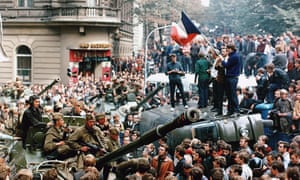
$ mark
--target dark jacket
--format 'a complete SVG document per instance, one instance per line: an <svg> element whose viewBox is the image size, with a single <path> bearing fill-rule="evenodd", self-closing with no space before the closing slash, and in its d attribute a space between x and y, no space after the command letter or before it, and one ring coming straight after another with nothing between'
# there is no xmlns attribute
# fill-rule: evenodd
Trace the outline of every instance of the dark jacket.
<svg viewBox="0 0 300 180"><path fill-rule="evenodd" d="M288 60L286 55L284 54L277 54L273 59L272 63L275 65L275 68L279 68L280 69L285 70L287 66L287 62Z"/></svg>
<svg viewBox="0 0 300 180"><path fill-rule="evenodd" d="M231 53L230 52L229 57L227 62L223 61L222 64L225 67L226 71L226 77L236 77L240 75L241 63L240 57L238 53L235 51Z"/></svg>
<svg viewBox="0 0 300 180"><path fill-rule="evenodd" d="M21 126L21 132L22 130L21 136L25 142L27 134L30 127L35 126L41 124L42 124L42 113L40 109L32 108L34 107L28 107L30 108L26 109L23 115ZM43 124L45 124L44 122Z"/></svg>
<svg viewBox="0 0 300 180"><path fill-rule="evenodd" d="M275 69L272 76L269 77L269 84L277 84L281 88L288 89L289 82L289 78L287 73L284 71L280 69L276 68Z"/></svg>

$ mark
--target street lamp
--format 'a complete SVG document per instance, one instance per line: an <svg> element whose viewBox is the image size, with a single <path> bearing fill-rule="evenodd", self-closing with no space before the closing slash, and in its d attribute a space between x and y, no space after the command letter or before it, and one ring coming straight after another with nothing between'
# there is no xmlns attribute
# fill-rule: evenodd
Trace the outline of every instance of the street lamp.
<svg viewBox="0 0 300 180"><path fill-rule="evenodd" d="M154 29L147 35L145 43L145 48L144 59L145 57L144 64L145 62L144 69L145 69L144 72L144 79L145 77L144 84L144 89L146 86L146 79L148 75L147 69L148 59L147 61L148 55L147 57L148 45L148 41L151 35L156 31L161 29L165 29L171 27L171 25L166 25L164 26L158 27Z"/></svg>

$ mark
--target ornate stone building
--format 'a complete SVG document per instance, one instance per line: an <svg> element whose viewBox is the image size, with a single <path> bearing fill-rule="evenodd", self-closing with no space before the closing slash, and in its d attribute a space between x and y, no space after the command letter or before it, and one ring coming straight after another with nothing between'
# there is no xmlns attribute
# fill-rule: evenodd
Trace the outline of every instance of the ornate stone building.
<svg viewBox="0 0 300 180"><path fill-rule="evenodd" d="M16 77L21 78L25 84L37 83L42 84L47 84L59 76L64 82L68 82L67 69L70 68L73 73L94 73L96 78L100 78L107 77L111 58L117 58L123 56L128 56L132 54L133 42L132 13L133 1L129 0L0 0L0 11L2 18L3 27L1 43L4 56L7 56L9 60L4 62L0 62L0 83L15 80Z"/></svg>

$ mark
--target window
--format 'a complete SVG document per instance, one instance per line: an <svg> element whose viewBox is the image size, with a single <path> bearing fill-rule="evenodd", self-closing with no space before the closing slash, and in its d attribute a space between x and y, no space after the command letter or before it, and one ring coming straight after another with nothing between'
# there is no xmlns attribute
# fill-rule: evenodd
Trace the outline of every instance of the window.
<svg viewBox="0 0 300 180"><path fill-rule="evenodd" d="M17 76L22 80L24 84L30 84L32 80L32 71L31 67L32 61L32 54L30 50L27 46L19 46L17 49Z"/></svg>
<svg viewBox="0 0 300 180"><path fill-rule="evenodd" d="M18 7L25 7L25 0L18 0Z"/></svg>
<svg viewBox="0 0 300 180"><path fill-rule="evenodd" d="M33 0L18 0L18 7L33 7Z"/></svg>

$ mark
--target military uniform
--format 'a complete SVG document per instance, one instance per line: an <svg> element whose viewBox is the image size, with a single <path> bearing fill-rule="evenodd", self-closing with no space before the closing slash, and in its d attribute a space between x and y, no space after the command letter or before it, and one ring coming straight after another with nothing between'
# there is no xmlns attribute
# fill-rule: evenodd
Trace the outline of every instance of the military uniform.
<svg viewBox="0 0 300 180"><path fill-rule="evenodd" d="M120 148L121 148L120 141L116 141L108 137L109 138L105 138L105 143L107 147L106 151L107 150L109 152L115 151L116 150Z"/></svg>
<svg viewBox="0 0 300 180"><path fill-rule="evenodd" d="M60 159L64 159L70 156L67 154L72 155L70 154L74 155L74 153L69 153L71 152L71 148L68 145L64 144L66 145L57 146L56 144L61 141L64 141L64 131L62 128L58 128L54 126L47 131L44 143L44 150L48 156L49 154L48 159L56 159L56 158Z"/></svg>
<svg viewBox="0 0 300 180"><path fill-rule="evenodd" d="M109 152L112 152L120 148L121 148L120 140L115 140L110 136L106 138L105 139L105 144L107 145L107 149L105 149ZM110 171L116 167L117 166L117 162L115 161L114 161L107 163L104 167L103 172L103 176L105 180L108 176ZM110 128L110 132L111 134L111 130ZM113 129L115 129L114 127Z"/></svg>
<svg viewBox="0 0 300 180"><path fill-rule="evenodd" d="M120 104L124 103L124 102L127 98L128 88L129 90L128 86L122 83L114 89L114 100L116 104L122 103Z"/></svg>
<svg viewBox="0 0 300 180"><path fill-rule="evenodd" d="M87 129L86 126L82 126L77 129L76 129L74 133L71 134L67 142L70 147L74 150L75 150L79 151L82 146L88 146L88 144L94 145L100 149L107 149L105 144L104 143L104 138L101 131L98 127L94 126L92 130ZM98 157L103 155L103 152L97 151L99 152L89 152L91 153Z"/></svg>

